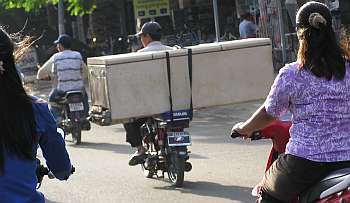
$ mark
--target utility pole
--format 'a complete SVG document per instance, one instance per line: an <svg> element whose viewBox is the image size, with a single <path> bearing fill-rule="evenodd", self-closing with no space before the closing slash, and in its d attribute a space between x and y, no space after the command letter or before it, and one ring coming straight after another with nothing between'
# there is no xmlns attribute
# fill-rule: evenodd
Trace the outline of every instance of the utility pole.
<svg viewBox="0 0 350 203"><path fill-rule="evenodd" d="M296 13L298 9L298 5L296 0L286 0L285 3L286 8L289 15L291 21L294 27L296 26Z"/></svg>
<svg viewBox="0 0 350 203"><path fill-rule="evenodd" d="M219 42L220 38L220 33L219 22L218 11L218 7L217 0L213 0L214 17L215 26L216 38L216 42Z"/></svg>
<svg viewBox="0 0 350 203"><path fill-rule="evenodd" d="M64 18L64 0L59 0L58 7L58 27L59 35L64 34L65 34Z"/></svg>
<svg viewBox="0 0 350 203"><path fill-rule="evenodd" d="M282 6L281 1L277 0L277 8L279 23L280 36L281 40L281 44L282 54L283 64L285 64L287 60L286 47L285 33L284 28L284 23Z"/></svg>

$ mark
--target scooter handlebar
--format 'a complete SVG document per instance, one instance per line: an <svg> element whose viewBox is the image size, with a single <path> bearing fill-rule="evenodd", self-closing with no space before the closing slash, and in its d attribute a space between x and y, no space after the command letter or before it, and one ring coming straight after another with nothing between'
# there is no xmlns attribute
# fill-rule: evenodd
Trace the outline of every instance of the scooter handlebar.
<svg viewBox="0 0 350 203"><path fill-rule="evenodd" d="M232 137L230 138L234 138L233 139L238 137L242 137L245 136L241 134L236 131L233 131L230 136Z"/></svg>
<svg viewBox="0 0 350 203"><path fill-rule="evenodd" d="M254 140L258 140L262 139L262 135L260 130L253 132L251 136L249 137L252 141ZM238 131L233 131L230 136L232 137L230 138L234 138L232 139L239 137L245 137L245 135L243 135L237 132Z"/></svg>

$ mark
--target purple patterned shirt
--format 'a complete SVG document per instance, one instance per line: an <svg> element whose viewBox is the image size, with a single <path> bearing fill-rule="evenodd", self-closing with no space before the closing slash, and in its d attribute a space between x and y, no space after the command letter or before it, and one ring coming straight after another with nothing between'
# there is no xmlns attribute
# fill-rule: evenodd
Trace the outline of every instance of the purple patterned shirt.
<svg viewBox="0 0 350 203"><path fill-rule="evenodd" d="M272 86L269 94L265 102L265 108L268 114L276 118L280 117L289 110L292 114L292 126L290 130L291 137L286 148L286 153L305 158L309 160L321 162L333 162L350 160L350 65L348 61L346 64L346 74L344 80L340 81L336 80L327 81L326 79L317 77L307 70L298 70L298 63L288 64L280 70Z"/></svg>

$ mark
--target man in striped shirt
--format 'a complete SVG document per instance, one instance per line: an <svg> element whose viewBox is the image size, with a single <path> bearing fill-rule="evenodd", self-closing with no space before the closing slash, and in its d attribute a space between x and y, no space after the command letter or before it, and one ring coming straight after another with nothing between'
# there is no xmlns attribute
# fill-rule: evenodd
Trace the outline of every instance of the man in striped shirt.
<svg viewBox="0 0 350 203"><path fill-rule="evenodd" d="M83 78L83 73L84 69L87 69L85 64L80 53L76 51L72 51L71 48L72 41L70 35L62 34L54 43L56 45L59 52L53 55L44 65L38 72L38 79L42 78L41 72L45 72L42 70L49 65L51 68L51 72L54 78L53 89L49 95L49 102L55 102L65 95L66 92L74 90L78 90L83 91L84 95L84 108L87 117L89 107L88 102L88 98L85 90ZM51 110L57 122L59 122L61 118L60 111L61 113L60 107L51 105Z"/></svg>

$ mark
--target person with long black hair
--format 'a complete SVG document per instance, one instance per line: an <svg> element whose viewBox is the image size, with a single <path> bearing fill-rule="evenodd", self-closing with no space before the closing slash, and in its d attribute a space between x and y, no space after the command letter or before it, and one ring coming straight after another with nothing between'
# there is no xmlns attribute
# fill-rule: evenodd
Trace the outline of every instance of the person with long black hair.
<svg viewBox="0 0 350 203"><path fill-rule="evenodd" d="M236 124L232 129L232 133L236 132L242 135L250 136L254 130L261 129L288 111L292 113L292 125L290 129L290 137L285 154L279 156L266 173L263 179L261 189L261 202L289 202L332 171L350 166L350 57L349 41L347 36L338 42L332 26L332 17L329 8L323 3L313 1L305 4L298 11L296 18L297 31L299 42L298 61L286 65L279 72L263 105L246 122Z"/></svg>
<svg viewBox="0 0 350 203"><path fill-rule="evenodd" d="M36 159L38 146L40 146L47 165L57 179L66 180L70 175L72 166L62 137L57 131L56 123L45 102L37 98L27 95L22 85L21 80L15 67L15 55L23 52L27 43L23 43L15 44L8 33L2 28L0 28L0 202L9 203L41 203L45 202L44 196L36 190L36 186L37 182L36 173L37 164Z"/></svg>

